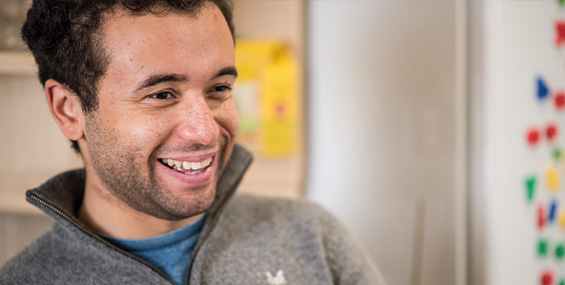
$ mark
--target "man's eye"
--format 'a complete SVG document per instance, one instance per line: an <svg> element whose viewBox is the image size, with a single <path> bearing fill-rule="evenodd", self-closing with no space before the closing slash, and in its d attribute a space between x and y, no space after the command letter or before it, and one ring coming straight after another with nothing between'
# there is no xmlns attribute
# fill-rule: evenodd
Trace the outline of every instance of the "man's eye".
<svg viewBox="0 0 565 285"><path fill-rule="evenodd" d="M231 89L231 87L227 85L220 85L218 86L214 86L213 91L215 92L219 92L230 91Z"/></svg>
<svg viewBox="0 0 565 285"><path fill-rule="evenodd" d="M163 92L156 93L150 96L150 98L161 100L165 100L170 99L174 97L171 93L167 91L163 91Z"/></svg>

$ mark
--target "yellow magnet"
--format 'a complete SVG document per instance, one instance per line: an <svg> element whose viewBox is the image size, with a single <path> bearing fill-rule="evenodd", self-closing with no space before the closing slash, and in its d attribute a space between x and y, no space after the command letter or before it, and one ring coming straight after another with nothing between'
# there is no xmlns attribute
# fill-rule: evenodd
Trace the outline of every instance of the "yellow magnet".
<svg viewBox="0 0 565 285"><path fill-rule="evenodd" d="M559 212L559 218L558 216L559 224L562 230L565 230L565 209L561 209Z"/></svg>
<svg viewBox="0 0 565 285"><path fill-rule="evenodd" d="M557 170L553 165L549 165L546 170L546 179L548 191L549 190L553 192L558 190L559 186L559 175Z"/></svg>

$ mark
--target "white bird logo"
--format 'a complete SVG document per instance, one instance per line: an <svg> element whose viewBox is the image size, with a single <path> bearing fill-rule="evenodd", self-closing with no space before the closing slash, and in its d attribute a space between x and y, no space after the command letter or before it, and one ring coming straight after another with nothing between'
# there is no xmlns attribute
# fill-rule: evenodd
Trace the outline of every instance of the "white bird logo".
<svg viewBox="0 0 565 285"><path fill-rule="evenodd" d="M282 270L278 270L275 276L273 276L270 272L266 272L267 277L268 279L269 285L282 285L287 284L284 274Z"/></svg>

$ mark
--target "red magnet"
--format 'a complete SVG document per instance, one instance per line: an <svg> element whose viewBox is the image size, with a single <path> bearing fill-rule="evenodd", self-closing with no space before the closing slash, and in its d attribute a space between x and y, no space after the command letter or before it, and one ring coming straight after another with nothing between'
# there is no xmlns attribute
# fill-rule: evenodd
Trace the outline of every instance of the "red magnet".
<svg viewBox="0 0 565 285"><path fill-rule="evenodd" d="M546 127L546 136L548 140L548 141L552 141L556 138L557 134L557 128L556 124L553 123L549 123Z"/></svg>
<svg viewBox="0 0 565 285"><path fill-rule="evenodd" d="M553 283L553 273L549 270L545 270L542 274L540 280L540 284L543 285L552 285Z"/></svg>
<svg viewBox="0 0 565 285"><path fill-rule="evenodd" d="M527 140L530 145L535 145L538 143L539 139L539 132L537 129L533 128L532 128L528 130L526 136Z"/></svg>
<svg viewBox="0 0 565 285"><path fill-rule="evenodd" d="M555 108L558 110L563 110L561 109L565 108L565 93L563 90L559 90L558 92L557 90L554 96L554 100Z"/></svg>
<svg viewBox="0 0 565 285"><path fill-rule="evenodd" d="M565 20L556 20L555 23L556 34L555 41L557 47L561 47L561 46L565 41Z"/></svg>
<svg viewBox="0 0 565 285"><path fill-rule="evenodd" d="M545 212L544 208L542 204L539 204L537 210L537 221L538 229L542 231L545 224L546 219L545 218Z"/></svg>

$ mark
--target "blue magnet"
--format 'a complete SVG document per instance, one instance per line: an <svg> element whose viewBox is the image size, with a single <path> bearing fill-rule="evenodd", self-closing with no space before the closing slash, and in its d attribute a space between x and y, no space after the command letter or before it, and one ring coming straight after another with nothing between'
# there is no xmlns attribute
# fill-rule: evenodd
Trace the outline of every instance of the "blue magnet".
<svg viewBox="0 0 565 285"><path fill-rule="evenodd" d="M537 96L539 100L543 100L547 98L549 94L549 89L547 85L541 76L538 76L537 81Z"/></svg>
<svg viewBox="0 0 565 285"><path fill-rule="evenodd" d="M554 198L554 200L552 200L549 208L548 219L548 223L552 223L555 219L556 214L557 210L557 202Z"/></svg>

